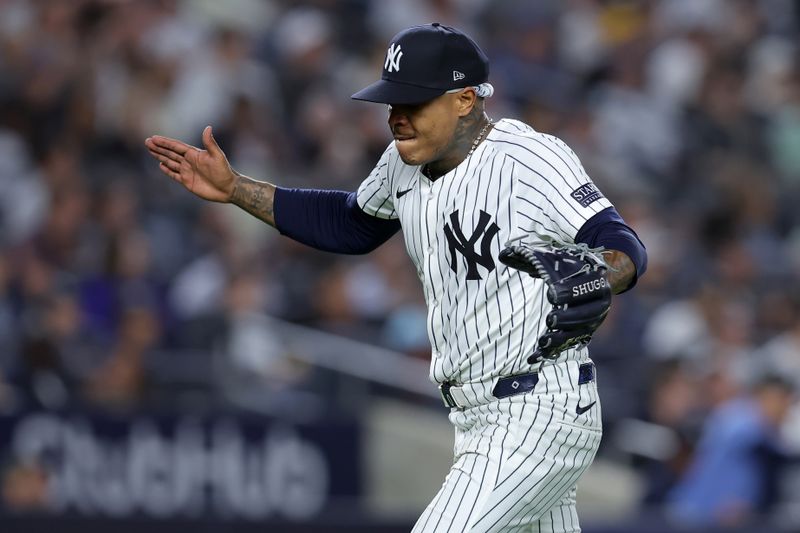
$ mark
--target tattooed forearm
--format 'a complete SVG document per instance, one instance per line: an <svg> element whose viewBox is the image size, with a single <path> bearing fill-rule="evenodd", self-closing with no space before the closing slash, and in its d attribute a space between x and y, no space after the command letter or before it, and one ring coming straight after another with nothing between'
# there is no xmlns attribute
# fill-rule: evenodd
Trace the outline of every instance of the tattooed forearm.
<svg viewBox="0 0 800 533"><path fill-rule="evenodd" d="M606 276L610 284L613 293L618 294L627 288L633 280L636 273L635 266L631 260L625 253L613 249L603 253L605 259L610 266Z"/></svg>
<svg viewBox="0 0 800 533"><path fill-rule="evenodd" d="M270 225L275 226L273 203L274 203L275 186L269 183L256 181L245 176L238 177L230 202Z"/></svg>

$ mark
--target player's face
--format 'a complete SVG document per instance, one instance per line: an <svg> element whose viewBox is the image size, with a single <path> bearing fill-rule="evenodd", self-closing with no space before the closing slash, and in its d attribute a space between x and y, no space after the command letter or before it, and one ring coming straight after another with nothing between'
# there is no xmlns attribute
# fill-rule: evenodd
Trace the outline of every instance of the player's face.
<svg viewBox="0 0 800 533"><path fill-rule="evenodd" d="M395 140L396 147L403 162L409 165L420 165L430 163L444 158L449 154L445 153L450 146L459 118L459 103L455 94L446 94L422 104L408 105L390 105L388 122Z"/></svg>

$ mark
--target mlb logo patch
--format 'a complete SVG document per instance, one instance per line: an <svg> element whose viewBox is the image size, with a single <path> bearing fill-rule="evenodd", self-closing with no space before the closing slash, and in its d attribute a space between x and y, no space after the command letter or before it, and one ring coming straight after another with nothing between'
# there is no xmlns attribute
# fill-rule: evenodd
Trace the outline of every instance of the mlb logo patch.
<svg viewBox="0 0 800 533"><path fill-rule="evenodd" d="M579 187L571 192L571 197L579 203L582 207L586 207L597 200L603 197L602 193L599 191L593 183L587 183Z"/></svg>

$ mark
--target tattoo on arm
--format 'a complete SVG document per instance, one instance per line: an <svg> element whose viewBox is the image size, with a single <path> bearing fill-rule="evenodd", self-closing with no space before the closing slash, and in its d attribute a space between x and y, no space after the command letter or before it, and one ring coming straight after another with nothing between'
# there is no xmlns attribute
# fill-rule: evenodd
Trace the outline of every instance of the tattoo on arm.
<svg viewBox="0 0 800 533"><path fill-rule="evenodd" d="M256 181L245 176L240 176L237 180L234 190L231 197L231 202L256 217L270 225L275 226L274 211L274 202L275 186L269 183Z"/></svg>
<svg viewBox="0 0 800 533"><path fill-rule="evenodd" d="M606 262L611 266L606 275L608 281L614 294L618 294L627 288L633 280L636 273L636 268L632 261L625 253L614 250L610 250L603 253Z"/></svg>

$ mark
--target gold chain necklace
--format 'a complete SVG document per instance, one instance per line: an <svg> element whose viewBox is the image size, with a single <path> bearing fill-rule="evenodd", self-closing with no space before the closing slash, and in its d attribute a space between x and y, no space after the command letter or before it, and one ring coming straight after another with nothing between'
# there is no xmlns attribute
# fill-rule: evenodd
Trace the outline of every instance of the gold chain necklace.
<svg viewBox="0 0 800 533"><path fill-rule="evenodd" d="M473 142L472 146L467 156L468 157L472 155L472 154L480 143L484 135L489 127L494 123L490 117L487 122L481 130L478 135Z"/></svg>

